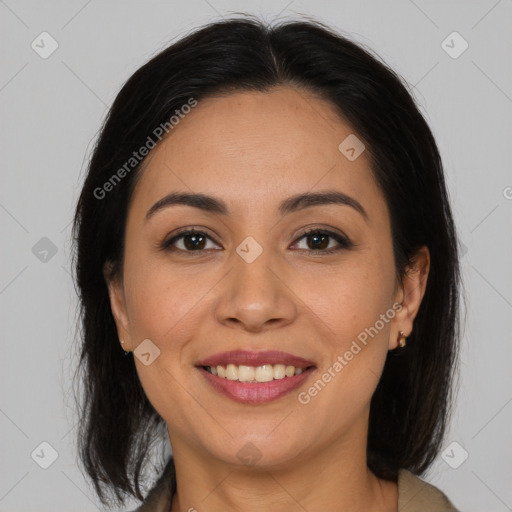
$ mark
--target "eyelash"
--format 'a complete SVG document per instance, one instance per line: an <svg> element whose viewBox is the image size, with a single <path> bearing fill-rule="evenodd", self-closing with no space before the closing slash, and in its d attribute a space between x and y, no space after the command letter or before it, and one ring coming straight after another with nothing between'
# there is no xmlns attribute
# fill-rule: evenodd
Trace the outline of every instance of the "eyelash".
<svg viewBox="0 0 512 512"><path fill-rule="evenodd" d="M316 254L331 254L344 249L349 249L355 246L348 238L337 233L328 230L317 228L310 228L303 233L300 237L296 239L295 243L313 234L326 235L338 242L339 246L334 248L326 249L306 249L309 253ZM170 239L162 243L161 248L164 250L171 252L181 252L190 254L192 257L192 252L201 253L206 251L206 249L195 250L195 251L179 249L173 246L175 242L189 235L200 235L205 237L215 243L213 239L205 233L201 231L192 229L188 229L178 233Z"/></svg>

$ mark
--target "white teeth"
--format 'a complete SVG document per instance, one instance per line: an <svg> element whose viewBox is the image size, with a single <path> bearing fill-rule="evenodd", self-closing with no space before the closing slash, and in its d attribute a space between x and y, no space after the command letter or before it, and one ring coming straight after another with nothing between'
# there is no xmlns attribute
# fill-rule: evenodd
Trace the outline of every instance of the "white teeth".
<svg viewBox="0 0 512 512"><path fill-rule="evenodd" d="M238 380L238 367L233 364L228 364L226 370L226 378L230 380Z"/></svg>
<svg viewBox="0 0 512 512"><path fill-rule="evenodd" d="M229 364L225 366L218 365L214 367L207 367L207 370L214 375L231 380L236 380L242 382L268 382L298 375L300 375L306 369L298 367L296 369L293 365L275 364L276 365L266 364L255 367L244 365L240 365Z"/></svg>
<svg viewBox="0 0 512 512"><path fill-rule="evenodd" d="M285 371L285 373L286 377L290 377L294 376L295 368L294 366L286 366Z"/></svg>
<svg viewBox="0 0 512 512"><path fill-rule="evenodd" d="M255 371L255 380L258 382L268 382L273 380L274 374L273 366L269 364L267 364L262 366L258 366Z"/></svg>
<svg viewBox="0 0 512 512"><path fill-rule="evenodd" d="M274 366L274 379L281 379L285 377L285 365L281 364L277 364L275 365Z"/></svg>
<svg viewBox="0 0 512 512"><path fill-rule="evenodd" d="M241 382L248 382L254 380L255 372L255 368L253 367L241 365L238 368L238 380Z"/></svg>

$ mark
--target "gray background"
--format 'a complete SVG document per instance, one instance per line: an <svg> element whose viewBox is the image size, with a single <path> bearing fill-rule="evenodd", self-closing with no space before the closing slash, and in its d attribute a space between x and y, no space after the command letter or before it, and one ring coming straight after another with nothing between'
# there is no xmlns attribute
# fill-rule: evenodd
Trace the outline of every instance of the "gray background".
<svg viewBox="0 0 512 512"><path fill-rule="evenodd" d="M459 397L444 452L425 478L445 491L460 510L470 512L501 512L512 509L512 422L511 321L512 313L511 226L512 198L511 147L512 117L512 4L511 0L453 1L400 0L394 1L261 1L193 0L188 2L44 1L0 0L1 67L0 74L1 154L0 222L3 242L0 272L0 307L2 334L0 421L1 445L0 511L40 511L97 510L97 501L76 465L75 426L70 380L76 360L76 300L70 273L70 222L91 147L106 111L124 81L152 55L193 28L240 10L259 15L268 21L305 14L326 22L372 48L408 81L439 143L464 255L462 262L467 296L467 321L463 343ZM456 30L470 45L457 59L448 55L441 43ZM38 36L45 30L58 42L58 49L45 60L31 48L32 41L47 52L51 41ZM47 470L38 465L51 462L51 450L39 444L46 441L59 455ZM447 39L452 52L462 49L460 39Z"/></svg>

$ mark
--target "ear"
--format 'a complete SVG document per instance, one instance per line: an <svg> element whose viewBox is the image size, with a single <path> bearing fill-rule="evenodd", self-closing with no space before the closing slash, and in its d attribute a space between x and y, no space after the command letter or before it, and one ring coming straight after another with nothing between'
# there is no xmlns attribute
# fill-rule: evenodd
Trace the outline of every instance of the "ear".
<svg viewBox="0 0 512 512"><path fill-rule="evenodd" d="M426 246L422 246L416 253L412 259L412 263L408 266L402 283L398 283L397 290L395 294L395 303L400 304L401 308L395 316L389 342L389 349L392 350L398 346L398 337L399 331L403 331L406 337L410 335L413 329L413 322L419 310L426 288L430 267L430 252Z"/></svg>
<svg viewBox="0 0 512 512"><path fill-rule="evenodd" d="M113 272L113 266L111 262L107 261L104 265L103 270L103 275L107 285L112 313L116 324L117 331L121 346L127 352L133 350L129 327L129 322L126 307L124 289L122 279L118 274Z"/></svg>

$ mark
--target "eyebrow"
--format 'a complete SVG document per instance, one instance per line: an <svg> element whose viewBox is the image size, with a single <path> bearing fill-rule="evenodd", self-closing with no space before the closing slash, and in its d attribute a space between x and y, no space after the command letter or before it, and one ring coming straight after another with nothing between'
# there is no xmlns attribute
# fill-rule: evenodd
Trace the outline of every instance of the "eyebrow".
<svg viewBox="0 0 512 512"><path fill-rule="evenodd" d="M343 193L335 191L313 193L309 192L295 195L288 198L281 203L278 208L278 213L282 216L307 208L321 205L334 204L344 205L351 207L361 214L368 221L368 214L361 204L355 199ZM204 211L224 215L229 215L229 209L226 203L222 200L214 197L199 193L180 193L174 192L165 196L159 200L150 208L146 214L146 222L150 218L157 212L165 208L176 205L184 205L200 209Z"/></svg>

